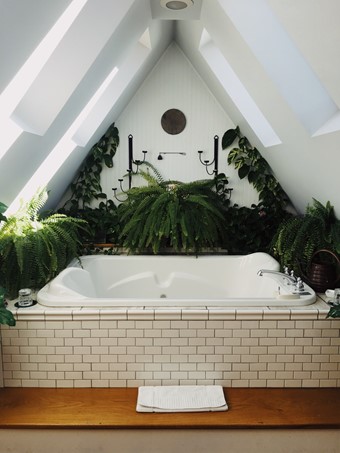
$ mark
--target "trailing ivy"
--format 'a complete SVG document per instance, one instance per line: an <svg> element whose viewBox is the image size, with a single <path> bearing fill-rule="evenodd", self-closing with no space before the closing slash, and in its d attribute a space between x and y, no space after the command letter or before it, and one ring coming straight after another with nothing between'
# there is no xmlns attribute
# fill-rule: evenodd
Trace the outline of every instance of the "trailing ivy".
<svg viewBox="0 0 340 453"><path fill-rule="evenodd" d="M261 251L269 252L272 239L282 221L290 216L285 209L289 201L288 197L276 179L267 161L263 158L258 150L252 146L248 139L241 134L239 127L227 130L223 136L222 141L222 148L225 149L231 146L238 139L238 147L234 147L229 153L228 158L228 164L233 165L238 171L238 175L241 180L247 178L249 183L253 185L259 195L259 204L254 204L250 207L234 205L229 208L226 220L227 237L231 239L227 242L227 247L230 253L240 254Z"/></svg>
<svg viewBox="0 0 340 453"><path fill-rule="evenodd" d="M64 208L68 207L70 210L74 209L83 209L91 204L92 200L107 199L107 195L102 192L100 177L104 165L109 168L113 168L113 158L116 153L119 142L119 134L118 130L113 123L101 138L91 149L84 161L74 182L71 183L71 195L69 200L64 204Z"/></svg>
<svg viewBox="0 0 340 453"><path fill-rule="evenodd" d="M117 207L112 199L109 199L106 193L103 193L101 183L101 173L104 167L113 168L113 157L115 156L119 143L119 132L114 122L97 143L91 149L84 161L77 176L71 184L71 195L60 211L74 217L80 218L84 220L88 223L88 229L83 231L82 238L82 242L100 242L115 241L118 236L119 223L117 213ZM96 200L100 200L98 206L94 207L91 204Z"/></svg>
<svg viewBox="0 0 340 453"><path fill-rule="evenodd" d="M232 145L238 138L238 147L233 148L229 153L228 158L228 165L233 164L238 171L238 175L241 180L247 177L250 184L252 184L259 194L259 198L260 204L267 207L284 208L290 200L275 177L267 161L263 158L258 150L252 146L248 139L241 134L239 127L234 129L230 129L225 132L222 139L222 148L225 149Z"/></svg>

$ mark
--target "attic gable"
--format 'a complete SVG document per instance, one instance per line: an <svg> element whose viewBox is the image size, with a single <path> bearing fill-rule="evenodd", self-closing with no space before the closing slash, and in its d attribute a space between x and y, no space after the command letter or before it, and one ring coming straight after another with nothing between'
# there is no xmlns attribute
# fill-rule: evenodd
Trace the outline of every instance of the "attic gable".
<svg viewBox="0 0 340 453"><path fill-rule="evenodd" d="M114 93L109 89L88 118L74 134L75 146L55 170L48 183L51 207L55 206L90 148L112 122L117 120L172 40L176 42L233 124L237 124L260 150L264 146L260 136L219 79L218 73L223 74L226 61L250 97L279 139L270 146L265 142L263 153L285 189L299 210L303 211L307 203L315 196L323 203L330 199L338 212L340 206L335 194L337 190L337 179L340 91L338 82L340 67L336 57L340 40L338 26L329 27L340 14L340 4L335 0L327 0L321 4L304 0L300 2L281 2L277 0L195 0L193 10L170 12L161 7L158 0L133 0L101 1L84 0L84 5L55 49L27 88L14 103L3 102L0 107L6 107L8 114L0 119L3 133L0 139L0 174L2 201L9 205L20 195L26 195L26 186L116 66L122 81ZM1 96L39 44L69 7L81 4L82 0L61 0L52 5L37 0L3 0L0 6L1 36L0 55L5 63L0 76ZM281 47L282 39L277 38L275 23L280 24L280 29L289 40L293 52L300 57L317 83L306 83L300 66L291 60L286 48ZM208 32L221 58L215 67L203 56L201 39L204 29ZM144 46L146 56L133 65L133 54L139 46ZM149 29L149 45L145 47L140 38ZM274 59L263 60L270 43ZM275 61L279 72L267 65ZM129 77L122 77L124 65L129 73ZM316 94L316 86L321 87L322 97ZM291 97L287 93L297 81Z"/></svg>

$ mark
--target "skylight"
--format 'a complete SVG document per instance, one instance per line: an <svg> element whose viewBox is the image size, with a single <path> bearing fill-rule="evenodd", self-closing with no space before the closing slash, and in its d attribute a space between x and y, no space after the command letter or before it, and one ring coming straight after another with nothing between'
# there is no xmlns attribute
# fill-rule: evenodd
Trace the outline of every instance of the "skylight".
<svg viewBox="0 0 340 453"><path fill-rule="evenodd" d="M1 125L0 148L0 160L5 155L7 151L17 139L20 135L22 133L23 129L10 119L6 118L2 120Z"/></svg>
<svg viewBox="0 0 340 453"><path fill-rule="evenodd" d="M254 0L250 1L238 0L219 0L221 5L256 57L265 69L278 88L287 103L311 135L317 135L335 130L340 128L339 110L318 78L299 52L296 46L270 8L264 0Z"/></svg>
<svg viewBox="0 0 340 453"><path fill-rule="evenodd" d="M206 30L203 30L200 47L200 52L223 87L246 120L261 141L263 145L267 147L282 143L269 123L257 106L220 50L215 44Z"/></svg>
<svg viewBox="0 0 340 453"><path fill-rule="evenodd" d="M7 151L23 130L14 122L9 120L10 116L38 75L80 12L87 2L87 0L73 0L69 6L60 17L14 77L0 96L0 121L1 129L4 130L9 126L5 138L1 133L0 142L0 159Z"/></svg>
<svg viewBox="0 0 340 453"><path fill-rule="evenodd" d="M79 127L88 116L92 109L94 109L97 103L118 72L118 68L115 66L111 72L104 81L63 136L21 191L9 207L7 211L7 214L15 212L19 207L22 199L28 200L32 197L39 187L45 187L58 170L62 164L72 152L77 145L72 138Z"/></svg>
<svg viewBox="0 0 340 453"><path fill-rule="evenodd" d="M112 83L108 85L105 91L105 96L101 96L97 103L88 115L79 126L74 135L73 139L77 145L85 147L95 132L98 127L105 118L122 95L128 85L138 72L144 62L149 54L151 49L149 30L147 29L138 42L137 42L120 67L119 72Z"/></svg>

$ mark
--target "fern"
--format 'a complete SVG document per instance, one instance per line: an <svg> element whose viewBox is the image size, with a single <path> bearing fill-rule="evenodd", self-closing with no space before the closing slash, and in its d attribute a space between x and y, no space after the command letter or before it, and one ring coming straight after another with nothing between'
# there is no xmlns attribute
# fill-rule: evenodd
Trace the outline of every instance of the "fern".
<svg viewBox="0 0 340 453"><path fill-rule="evenodd" d="M128 193L128 198L121 206L121 220L124 224L121 236L122 244L132 251L136 251L151 247L153 252L158 253L161 247L173 247L175 251L183 250L188 251L198 251L203 247L214 245L222 245L224 238L223 214L226 208L218 194L213 189L216 185L216 180L204 180L185 184L177 181L159 182L155 177L148 178L149 186L131 189Z"/></svg>
<svg viewBox="0 0 340 453"><path fill-rule="evenodd" d="M324 207L318 200L313 199L313 204L307 206L305 215L301 216L292 216L280 225L272 242L271 249L275 256L278 257L282 265L286 265L292 268L297 272L306 272L316 251L324 248L332 251L335 253L340 253L340 221L336 219L333 206L328 201Z"/></svg>
<svg viewBox="0 0 340 453"><path fill-rule="evenodd" d="M60 272L68 263L71 259L78 255L79 238L79 229L84 228L85 222L60 214L53 214L46 218L40 218L39 211L47 199L47 191L39 190L31 200L19 208L18 212L10 216L0 229L0 282L6 289L10 297L15 297L19 289L23 287L39 288Z"/></svg>
<svg viewBox="0 0 340 453"><path fill-rule="evenodd" d="M163 177L159 171L154 165L147 161L146 161L142 163L152 170L155 176L153 177L156 182L157 184L161 184L165 182L164 178ZM153 176L148 173L140 171L139 173L148 181L148 178Z"/></svg>

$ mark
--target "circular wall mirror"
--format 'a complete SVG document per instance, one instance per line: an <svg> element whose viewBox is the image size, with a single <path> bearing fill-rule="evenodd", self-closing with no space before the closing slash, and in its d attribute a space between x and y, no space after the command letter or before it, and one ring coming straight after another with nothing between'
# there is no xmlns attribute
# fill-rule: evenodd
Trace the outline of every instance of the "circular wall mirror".
<svg viewBox="0 0 340 453"><path fill-rule="evenodd" d="M186 118L182 111L175 109L168 109L162 116L161 121L161 125L164 131L171 135L175 135L181 133L184 129L186 125Z"/></svg>

